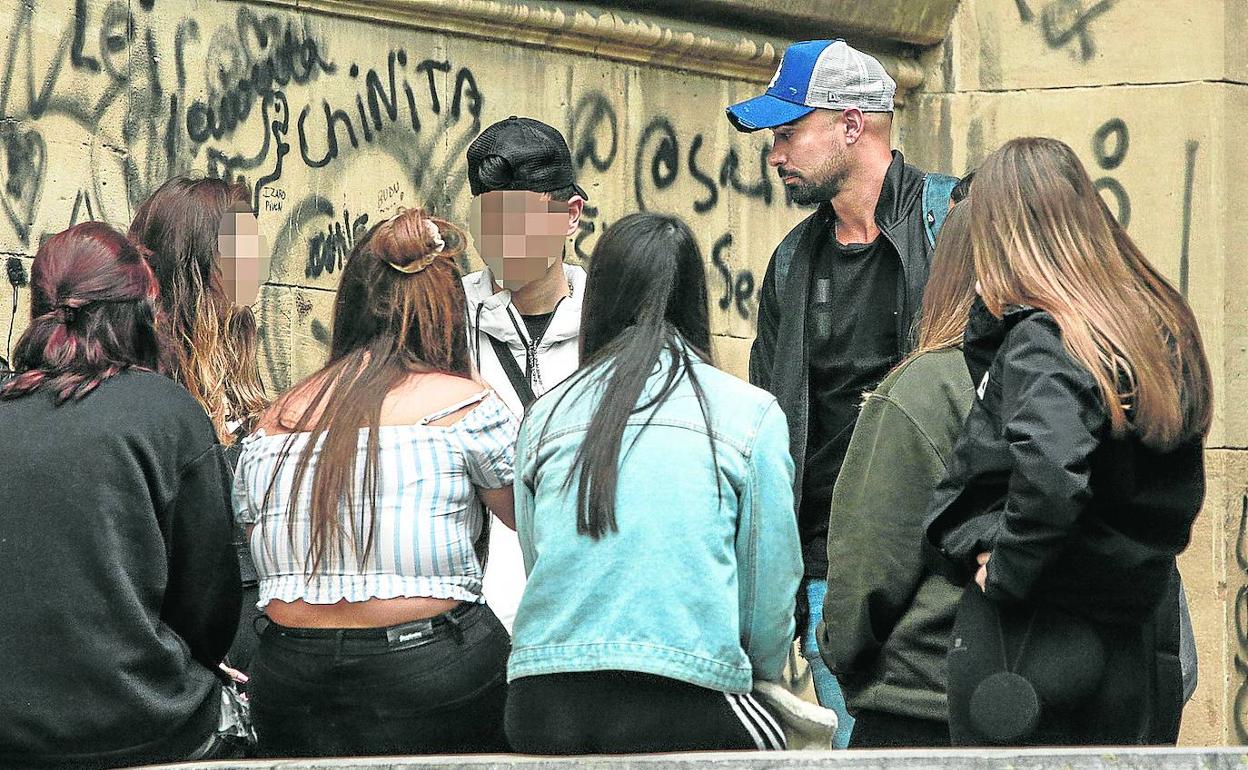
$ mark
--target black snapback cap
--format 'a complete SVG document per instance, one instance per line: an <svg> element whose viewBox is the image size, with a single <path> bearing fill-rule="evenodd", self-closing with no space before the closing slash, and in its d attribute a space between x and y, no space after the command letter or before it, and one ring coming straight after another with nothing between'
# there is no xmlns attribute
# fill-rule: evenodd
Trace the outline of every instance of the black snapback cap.
<svg viewBox="0 0 1248 770"><path fill-rule="evenodd" d="M588 200L588 196L576 182L570 151L564 138L558 130L542 122L526 117L511 116L484 129L467 149L468 175L472 196L495 190L522 190L542 193L572 187L581 198ZM496 179L488 185L481 180L480 169L483 160L494 155L505 162L511 171L506 180Z"/></svg>

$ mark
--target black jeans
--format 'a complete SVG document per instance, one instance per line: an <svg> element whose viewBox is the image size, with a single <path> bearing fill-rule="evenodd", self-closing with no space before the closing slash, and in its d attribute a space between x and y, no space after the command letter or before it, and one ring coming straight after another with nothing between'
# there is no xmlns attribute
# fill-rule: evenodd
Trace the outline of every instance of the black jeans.
<svg viewBox="0 0 1248 770"><path fill-rule="evenodd" d="M773 715L749 695L729 694L664 677L628 671L597 671L580 673L563 673L519 678L510 684L506 710L506 733L515 752L552 755L643 753L689 751L783 749L783 734Z"/></svg>
<svg viewBox="0 0 1248 770"><path fill-rule="evenodd" d="M950 746L949 723L945 721L932 720L874 710L859 710L854 713L855 725L849 744L850 749L863 748L937 748Z"/></svg>
<svg viewBox="0 0 1248 770"><path fill-rule="evenodd" d="M492 752L506 751L503 722L510 637L486 605L466 604L437 618L378 629L293 629L270 623L262 632L248 688L261 756L286 757Z"/></svg>

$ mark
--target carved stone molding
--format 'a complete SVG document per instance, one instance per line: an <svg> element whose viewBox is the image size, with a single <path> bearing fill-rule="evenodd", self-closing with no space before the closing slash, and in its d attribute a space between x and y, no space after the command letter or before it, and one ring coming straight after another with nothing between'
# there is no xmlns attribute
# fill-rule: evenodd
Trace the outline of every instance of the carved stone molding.
<svg viewBox="0 0 1248 770"><path fill-rule="evenodd" d="M958 0L772 0L679 0L617 0L611 5L618 9L629 9L666 17L702 22L713 20L721 26L739 28L782 36L793 35L809 37L840 37L905 43L928 46L940 43L947 34L958 5Z"/></svg>
<svg viewBox="0 0 1248 770"><path fill-rule="evenodd" d="M260 0L269 4L345 17L401 25L449 34L568 52L625 62L761 83L769 83L787 40L763 35L740 35L723 29L631 13L625 14L585 3L488 0ZM904 102L905 94L922 82L923 72L916 60L873 51L898 84L897 102Z"/></svg>

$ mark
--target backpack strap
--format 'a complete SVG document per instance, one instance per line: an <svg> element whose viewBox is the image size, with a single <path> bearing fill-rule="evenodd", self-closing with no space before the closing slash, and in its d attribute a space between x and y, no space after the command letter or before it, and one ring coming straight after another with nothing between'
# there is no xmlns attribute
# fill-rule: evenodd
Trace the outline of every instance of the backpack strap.
<svg viewBox="0 0 1248 770"><path fill-rule="evenodd" d="M948 213L950 201L950 194L959 181L957 177L934 173L927 173L924 179L922 190L922 200L924 216L924 228L929 247L934 247L937 236Z"/></svg>

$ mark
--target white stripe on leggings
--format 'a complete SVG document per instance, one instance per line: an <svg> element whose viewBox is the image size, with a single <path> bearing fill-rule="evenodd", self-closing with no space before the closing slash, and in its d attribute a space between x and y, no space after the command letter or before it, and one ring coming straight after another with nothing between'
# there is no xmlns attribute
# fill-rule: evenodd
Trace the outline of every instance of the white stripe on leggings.
<svg viewBox="0 0 1248 770"><path fill-rule="evenodd" d="M753 710L761 727L772 736L775 749L780 750L787 748L787 743L782 729L773 716L764 706L755 699L751 693L743 696L743 702L747 709Z"/></svg>
<svg viewBox="0 0 1248 770"><path fill-rule="evenodd" d="M748 694L725 693L726 699L742 724L750 734L759 750L782 750L786 747L782 732L762 707ZM760 713L766 715L764 719L759 717Z"/></svg>
<svg viewBox="0 0 1248 770"><path fill-rule="evenodd" d="M757 749L764 750L768 748L759 732L756 728L753 722L743 711L737 700L740 696L734 693L724 693L725 697L727 701L739 720L749 733L755 742Z"/></svg>

